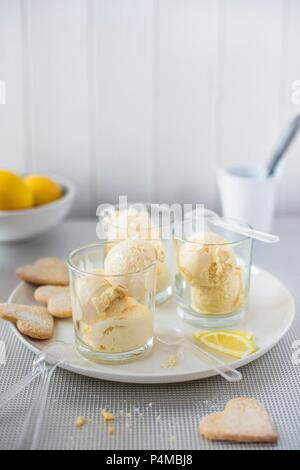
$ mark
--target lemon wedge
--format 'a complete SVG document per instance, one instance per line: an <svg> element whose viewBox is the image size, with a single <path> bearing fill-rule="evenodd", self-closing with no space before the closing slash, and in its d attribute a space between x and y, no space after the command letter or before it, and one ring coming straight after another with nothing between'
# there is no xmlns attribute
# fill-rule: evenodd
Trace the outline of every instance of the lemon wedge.
<svg viewBox="0 0 300 470"><path fill-rule="evenodd" d="M231 331L219 330L217 331L213 331L201 333L199 332L194 333L193 336L196 341L209 348L228 355L233 356L237 358L242 358L255 352L257 348L253 340L253 334L245 331L237 330Z"/></svg>

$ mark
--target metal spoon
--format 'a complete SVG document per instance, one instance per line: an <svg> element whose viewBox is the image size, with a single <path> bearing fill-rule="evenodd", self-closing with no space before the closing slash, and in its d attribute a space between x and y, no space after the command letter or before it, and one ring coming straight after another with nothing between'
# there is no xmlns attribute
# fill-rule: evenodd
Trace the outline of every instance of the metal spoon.
<svg viewBox="0 0 300 470"><path fill-rule="evenodd" d="M189 340L181 329L177 327L171 327L167 328L160 328L156 333L156 339L163 344L169 346L184 346L190 349L192 352L205 359L206 363L214 370L225 379L230 382L236 382L241 380L242 374L234 368L220 359L201 348L196 345Z"/></svg>
<svg viewBox="0 0 300 470"><path fill-rule="evenodd" d="M264 177L269 177L274 174L279 163L287 151L292 142L296 136L299 130L300 126L300 115L297 115L292 119L280 140L267 167L265 172Z"/></svg>

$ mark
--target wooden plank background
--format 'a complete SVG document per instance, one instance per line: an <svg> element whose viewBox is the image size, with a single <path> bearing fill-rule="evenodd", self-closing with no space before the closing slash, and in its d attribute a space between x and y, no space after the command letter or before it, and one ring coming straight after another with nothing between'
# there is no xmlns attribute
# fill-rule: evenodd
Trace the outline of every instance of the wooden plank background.
<svg viewBox="0 0 300 470"><path fill-rule="evenodd" d="M125 194L132 200L152 200L162 202L204 203L211 208L219 207L214 171L218 165L228 166L241 162L263 163L268 157L282 129L293 115L300 112L300 106L291 102L293 81L300 80L300 1L293 0L0 0L0 79L5 81L7 92L6 105L0 105L0 167L23 172L56 173L71 178L77 185L78 195L73 214L80 216L94 215L98 203L117 201L118 196ZM300 137L291 150L278 197L277 213L300 214Z"/></svg>

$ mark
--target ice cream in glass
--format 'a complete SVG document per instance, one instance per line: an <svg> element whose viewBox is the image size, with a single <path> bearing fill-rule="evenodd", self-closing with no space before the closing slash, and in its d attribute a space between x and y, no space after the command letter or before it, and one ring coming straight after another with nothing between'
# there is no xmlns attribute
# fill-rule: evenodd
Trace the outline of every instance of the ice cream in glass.
<svg viewBox="0 0 300 470"><path fill-rule="evenodd" d="M91 360L101 362L119 363L133 359L150 351L153 343L153 330L155 303L156 261L153 245L146 241L132 240L126 240L108 247L108 241L80 248L72 253L69 258L69 267L71 282L71 292L76 344L79 352Z"/></svg>
<svg viewBox="0 0 300 470"><path fill-rule="evenodd" d="M149 241L154 248L156 263L156 303L159 304L167 300L172 294L172 275L171 277L172 263L171 228L170 214L168 208L158 208L154 205L141 203L131 203L125 210L114 205L114 210L110 213L99 213L98 233L100 238L111 242L110 246L126 239Z"/></svg>
<svg viewBox="0 0 300 470"><path fill-rule="evenodd" d="M229 232L214 225L212 219L204 217L200 223L193 218L186 220L174 229L174 241L176 261L176 292L179 315L186 320L201 326L208 327L228 326L243 318L246 314L251 260L252 244L251 239L234 233Z"/></svg>

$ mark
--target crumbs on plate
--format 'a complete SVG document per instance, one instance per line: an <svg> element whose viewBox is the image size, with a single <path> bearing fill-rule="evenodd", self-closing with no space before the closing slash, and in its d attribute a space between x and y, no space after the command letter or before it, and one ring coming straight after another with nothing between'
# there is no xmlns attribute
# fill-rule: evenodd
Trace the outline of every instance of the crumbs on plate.
<svg viewBox="0 0 300 470"><path fill-rule="evenodd" d="M162 363L160 367L163 368L171 368L176 366L177 364L177 356L173 355L170 355L165 363Z"/></svg>

